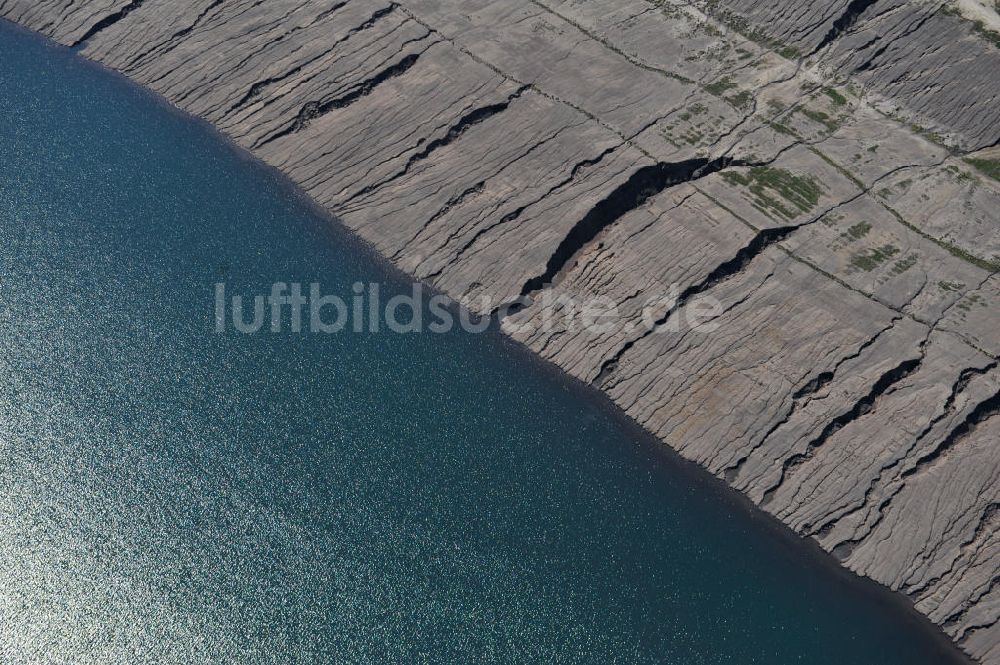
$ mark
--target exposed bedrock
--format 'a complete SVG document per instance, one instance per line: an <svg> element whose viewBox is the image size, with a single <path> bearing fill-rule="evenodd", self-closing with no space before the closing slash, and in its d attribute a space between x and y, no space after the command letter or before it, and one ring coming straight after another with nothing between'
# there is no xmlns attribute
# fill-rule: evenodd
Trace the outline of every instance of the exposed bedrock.
<svg viewBox="0 0 1000 665"><path fill-rule="evenodd" d="M905 594L965 650L985 663L1000 664L1000 366L1000 233L1000 153L982 149L1000 141L997 48L979 27L935 4L894 0L845 0L805 3L722 0L712 3L630 0L215 0L139 1L0 0L0 15L35 29L153 89L181 108L210 121L240 145L280 170L403 269L485 314L496 312L503 330L575 377L592 384L663 441L728 482L802 535L814 538L844 565ZM616 326L580 326L576 306L596 299L617 309Z"/></svg>
<svg viewBox="0 0 1000 665"><path fill-rule="evenodd" d="M798 55L815 56L814 63L837 74L856 77L877 98L881 107L942 135L966 151L996 145L1000 139L1000 77L1000 36L963 17L952 2L941 0L823 0L816 2L741 0L720 0L706 3L719 17L739 25L747 25L773 41L777 47L793 49Z"/></svg>

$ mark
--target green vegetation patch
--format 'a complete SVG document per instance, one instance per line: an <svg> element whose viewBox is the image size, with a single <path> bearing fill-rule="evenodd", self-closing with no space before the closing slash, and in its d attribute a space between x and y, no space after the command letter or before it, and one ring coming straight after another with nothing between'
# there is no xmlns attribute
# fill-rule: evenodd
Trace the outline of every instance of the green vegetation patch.
<svg viewBox="0 0 1000 665"><path fill-rule="evenodd" d="M796 175L784 169L765 167L755 167L745 172L723 172L723 177L731 184L746 188L753 197L753 205L767 215L776 214L785 219L790 219L800 213L810 211L817 205L822 189L813 177Z"/></svg>
<svg viewBox="0 0 1000 665"><path fill-rule="evenodd" d="M968 295L957 304L957 308L966 312L970 312L973 306L978 305L981 307L987 307L986 302L982 299L980 295L976 293L973 293Z"/></svg>
<svg viewBox="0 0 1000 665"><path fill-rule="evenodd" d="M833 132L840 128L839 122L826 113L819 111L802 107L798 111L811 120L823 125L831 132Z"/></svg>
<svg viewBox="0 0 1000 665"><path fill-rule="evenodd" d="M776 131L782 134L788 135L793 137L798 138L799 135L792 129L786 125L782 123L776 122L772 122L768 125Z"/></svg>
<svg viewBox="0 0 1000 665"><path fill-rule="evenodd" d="M777 50L778 55L786 59L792 60L796 60L801 57L801 51L797 47L793 46L785 46Z"/></svg>
<svg viewBox="0 0 1000 665"><path fill-rule="evenodd" d="M721 96L726 92L736 87L736 84L731 80L727 78L724 78L703 87L706 91L715 96Z"/></svg>
<svg viewBox="0 0 1000 665"><path fill-rule="evenodd" d="M973 173L966 171L955 165L949 165L944 169L955 177L956 182L963 183L977 183L982 182Z"/></svg>
<svg viewBox="0 0 1000 665"><path fill-rule="evenodd" d="M909 222L890 206L884 206L886 210L894 216L899 223L931 242L936 244L958 258L989 272L994 273L1000 272L1000 256L995 255L990 259L981 258L951 243L931 235Z"/></svg>
<svg viewBox="0 0 1000 665"><path fill-rule="evenodd" d="M720 7L719 0L708 0L706 8L709 14L733 30L750 40L777 53L781 57L792 60L798 60L802 55L799 49L794 46L786 44L779 40L775 39L762 30L752 25L745 17Z"/></svg>
<svg viewBox="0 0 1000 665"><path fill-rule="evenodd" d="M912 254L898 261L893 265L892 272L896 275L901 275L917 264L918 259L918 255Z"/></svg>
<svg viewBox="0 0 1000 665"><path fill-rule="evenodd" d="M883 263L898 254L900 250L892 245L888 244L879 248L875 248L853 255L851 259L851 264L856 267L867 272L870 272L878 267Z"/></svg>
<svg viewBox="0 0 1000 665"><path fill-rule="evenodd" d="M965 161L984 174L995 180L1000 181L1000 160L992 159L985 159L967 158Z"/></svg>
<svg viewBox="0 0 1000 665"><path fill-rule="evenodd" d="M853 225L843 234L845 238L849 239L851 241L855 241L861 239L869 233L872 227L870 223L863 221Z"/></svg>
<svg viewBox="0 0 1000 665"><path fill-rule="evenodd" d="M998 48L1000 48L1000 34L990 29L981 20L973 21L973 30L981 37Z"/></svg>
<svg viewBox="0 0 1000 665"><path fill-rule="evenodd" d="M704 138L704 134L696 128L692 128L680 135L680 139L689 145L699 145Z"/></svg>
<svg viewBox="0 0 1000 665"><path fill-rule="evenodd" d="M965 284L945 281L939 281L938 285L940 289L950 292L961 291L965 286Z"/></svg>
<svg viewBox="0 0 1000 665"><path fill-rule="evenodd" d="M848 99L835 89L830 87L824 87L822 92L832 100L835 105L840 106L847 105Z"/></svg>
<svg viewBox="0 0 1000 665"><path fill-rule="evenodd" d="M964 17L958 7L945 6L938 11L948 16L956 16L972 23L972 30L981 37L1000 49L1000 35L987 27L985 23L977 19L968 19ZM995 3L997 13L1000 13L1000 1Z"/></svg>
<svg viewBox="0 0 1000 665"><path fill-rule="evenodd" d="M742 91L735 95L724 98L737 109L745 109L751 106L753 99L752 94L748 91Z"/></svg>

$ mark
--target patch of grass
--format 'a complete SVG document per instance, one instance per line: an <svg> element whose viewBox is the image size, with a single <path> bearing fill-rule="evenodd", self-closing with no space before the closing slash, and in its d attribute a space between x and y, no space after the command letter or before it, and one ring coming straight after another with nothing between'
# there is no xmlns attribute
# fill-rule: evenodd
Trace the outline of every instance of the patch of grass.
<svg viewBox="0 0 1000 665"><path fill-rule="evenodd" d="M851 259L851 264L856 267L867 272L870 272L878 267L887 260L899 253L899 249L890 244L879 248L875 248L853 255Z"/></svg>
<svg viewBox="0 0 1000 665"><path fill-rule="evenodd" d="M792 129L781 123L777 122L772 122L768 125L776 131L782 134L798 138L798 134Z"/></svg>
<svg viewBox="0 0 1000 665"><path fill-rule="evenodd" d="M914 122L906 123L910 130L927 140L943 147L949 147L944 137L936 132L929 130Z"/></svg>
<svg viewBox="0 0 1000 665"><path fill-rule="evenodd" d="M746 38L776 52L783 57L794 59L799 58L799 51L794 47L785 45L781 42L770 37L763 31L751 25L746 18L728 10L722 8L717 0L708 0L706 8L709 14Z"/></svg>
<svg viewBox="0 0 1000 665"><path fill-rule="evenodd" d="M945 249L955 256L992 273L1000 272L1000 259L995 257L991 260L980 258L953 244L945 241L940 241L939 244Z"/></svg>
<svg viewBox="0 0 1000 665"><path fill-rule="evenodd" d="M960 171L956 176L956 181L960 183L970 183L981 182L977 176L972 173L968 171Z"/></svg>
<svg viewBox="0 0 1000 665"><path fill-rule="evenodd" d="M872 227L870 223L863 221L851 226L843 235L846 238L852 241L858 240L867 235L870 231Z"/></svg>
<svg viewBox="0 0 1000 665"><path fill-rule="evenodd" d="M976 293L971 293L964 298L955 306L959 309L965 312L970 312L973 306L987 307L986 302L982 300L981 296Z"/></svg>
<svg viewBox="0 0 1000 665"><path fill-rule="evenodd" d="M991 273L1000 273L1000 256L995 255L990 259L981 258L951 243L931 235L908 221L893 208L883 204L884 208L895 217L898 222L909 229L927 240L936 244L958 258Z"/></svg>
<svg viewBox="0 0 1000 665"><path fill-rule="evenodd" d="M918 255L912 254L907 257L896 262L892 268L892 272L896 275L900 275L906 272L916 264L918 260Z"/></svg>
<svg viewBox="0 0 1000 665"><path fill-rule="evenodd" d="M1000 160L992 159L984 159L968 158L964 161L972 166L984 174L995 180L1000 181Z"/></svg>
<svg viewBox="0 0 1000 665"><path fill-rule="evenodd" d="M965 284L945 281L938 281L938 287L945 291L953 292L962 290L965 286Z"/></svg>
<svg viewBox="0 0 1000 665"><path fill-rule="evenodd" d="M721 96L726 92L736 87L736 84L731 80L727 78L724 78L712 83L704 86L704 89L709 93L715 96Z"/></svg>
<svg viewBox="0 0 1000 665"><path fill-rule="evenodd" d="M745 109L752 105L753 97L749 91L742 91L739 93L725 98L725 100L738 109Z"/></svg>
<svg viewBox="0 0 1000 665"><path fill-rule="evenodd" d="M755 167L745 172L723 172L723 177L731 184L745 187L753 196L753 205L762 212L769 215L775 214L785 219L790 219L798 214L812 210L817 204L822 191L821 186L811 177L796 175L783 169L767 167Z"/></svg>
<svg viewBox="0 0 1000 665"><path fill-rule="evenodd" d="M692 128L680 136L680 138L690 145L697 145L701 143L705 135L696 128Z"/></svg>
<svg viewBox="0 0 1000 665"><path fill-rule="evenodd" d="M980 20L973 21L973 29L978 35L998 48L1000 48L1000 34L990 29Z"/></svg>
<svg viewBox="0 0 1000 665"><path fill-rule="evenodd" d="M956 182L960 183L975 182L980 182L978 177L968 171L966 171L955 165L949 165L944 169L955 177Z"/></svg>
<svg viewBox="0 0 1000 665"><path fill-rule="evenodd" d="M836 119L832 118L827 114L823 112L802 107L798 111L815 122L824 125L831 133L839 129L839 124Z"/></svg>
<svg viewBox="0 0 1000 665"><path fill-rule="evenodd" d="M829 87L824 87L822 92L826 95L832 100L835 105L840 106L846 105L848 101L843 95L833 88Z"/></svg>
<svg viewBox="0 0 1000 665"><path fill-rule="evenodd" d="M778 55L786 59L793 60L798 60L801 56L801 51L797 47L793 46L785 46L777 50Z"/></svg>
<svg viewBox="0 0 1000 665"><path fill-rule="evenodd" d="M699 24L698 30L709 36L715 37L719 37L723 36L723 32L713 24L706 22Z"/></svg>
<svg viewBox="0 0 1000 665"><path fill-rule="evenodd" d="M675 140L673 133L673 125L661 129L661 134L665 140L676 148L680 149L683 146Z"/></svg>

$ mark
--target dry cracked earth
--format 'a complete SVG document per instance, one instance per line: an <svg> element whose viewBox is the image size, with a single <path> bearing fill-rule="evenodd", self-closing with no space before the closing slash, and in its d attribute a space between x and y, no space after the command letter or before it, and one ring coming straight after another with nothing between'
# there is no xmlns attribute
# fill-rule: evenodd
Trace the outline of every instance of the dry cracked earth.
<svg viewBox="0 0 1000 665"><path fill-rule="evenodd" d="M580 380L592 384L668 445L722 478L803 536L814 538L848 568L909 596L916 607L981 663L1000 665L1000 316L1000 37L947 2L888 0L691 0L0 0L0 15L70 45L210 122L246 149L280 170L401 268L485 314L498 309L503 330ZM641 295L674 292L653 314L660 329L626 325L607 332L539 324L544 298L609 298L628 324L649 316ZM689 302L710 295L719 305L704 326L672 326ZM988 1L973 8L995 17Z"/></svg>

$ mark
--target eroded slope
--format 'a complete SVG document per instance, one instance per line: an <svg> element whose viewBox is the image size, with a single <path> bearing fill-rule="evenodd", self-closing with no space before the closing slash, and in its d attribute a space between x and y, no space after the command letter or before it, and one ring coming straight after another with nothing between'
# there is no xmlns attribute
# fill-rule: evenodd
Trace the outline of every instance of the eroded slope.
<svg viewBox="0 0 1000 665"><path fill-rule="evenodd" d="M155 90L180 107L212 122L241 145L284 172L398 265L483 313L517 302L501 322L507 332L581 380L592 383L668 444L723 478L800 533L815 538L850 568L911 596L917 607L984 663L1000 663L1000 540L996 535L1000 501L1000 375L996 307L1000 299L999 184L989 174L997 156L978 152L1000 140L995 48L966 21L932 3L872 2L772 3L738 0L691 5L666 1L446 0L201 0L109 2L0 0L0 15L41 31ZM626 325L600 332L544 325L542 303L562 295L615 302ZM722 305L705 325L684 325L685 304L709 295ZM673 293L651 312L658 328L643 328L644 294Z"/></svg>

